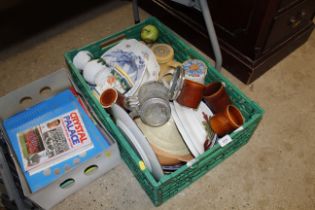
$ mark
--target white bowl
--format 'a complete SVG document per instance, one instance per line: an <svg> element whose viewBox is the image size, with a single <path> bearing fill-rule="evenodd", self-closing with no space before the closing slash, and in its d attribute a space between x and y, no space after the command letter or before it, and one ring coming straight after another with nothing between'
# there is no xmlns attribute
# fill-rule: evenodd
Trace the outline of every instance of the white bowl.
<svg viewBox="0 0 315 210"><path fill-rule="evenodd" d="M161 126L157 127L152 127L145 124L138 118L135 121L138 126L150 143L150 144L155 146L166 153L172 155L173 157L176 156L185 156L190 155L190 152L180 134L173 119L171 117L168 122Z"/></svg>
<svg viewBox="0 0 315 210"><path fill-rule="evenodd" d="M86 65L89 61L93 59L93 55L88 51L80 51L74 56L73 61L73 63L76 68L80 70L83 70Z"/></svg>
<svg viewBox="0 0 315 210"><path fill-rule="evenodd" d="M96 59L88 62L85 66L83 70L83 76L85 80L89 83L93 85L95 85L95 83L96 75L101 71L106 69L106 66L101 62L97 59Z"/></svg>
<svg viewBox="0 0 315 210"><path fill-rule="evenodd" d="M208 128L209 124L208 123L208 118L214 115L204 102L201 102L198 109L194 109L182 106L174 101L173 106L176 113L181 124L184 128L186 133L189 137L184 139L190 149L192 150L196 149L199 154L203 153L205 149L204 146L206 141L212 142L216 140L217 136L212 133Z"/></svg>

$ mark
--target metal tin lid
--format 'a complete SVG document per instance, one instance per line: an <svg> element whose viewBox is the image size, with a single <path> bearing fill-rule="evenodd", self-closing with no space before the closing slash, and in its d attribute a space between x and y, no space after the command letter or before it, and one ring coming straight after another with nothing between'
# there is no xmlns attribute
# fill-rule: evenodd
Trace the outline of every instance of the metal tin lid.
<svg viewBox="0 0 315 210"><path fill-rule="evenodd" d="M185 76L186 78L203 84L204 83L204 79L207 72L207 68L206 64L202 61L197 59L192 59L184 62L182 66L185 72Z"/></svg>

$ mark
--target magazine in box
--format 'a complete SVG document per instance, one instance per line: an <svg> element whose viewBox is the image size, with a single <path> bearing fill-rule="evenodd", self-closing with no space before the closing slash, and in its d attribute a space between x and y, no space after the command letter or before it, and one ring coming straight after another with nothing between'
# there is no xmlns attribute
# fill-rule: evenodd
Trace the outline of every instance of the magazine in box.
<svg viewBox="0 0 315 210"><path fill-rule="evenodd" d="M24 169L29 172L30 176L34 174L61 162L71 157L79 154L93 147L91 140L77 109L64 114L25 131L21 132L17 134L20 150L22 156Z"/></svg>
<svg viewBox="0 0 315 210"><path fill-rule="evenodd" d="M55 181L69 171L75 168L81 163L88 161L107 149L110 145L108 138L103 134L90 118L79 102L77 97L68 89L32 107L9 118L4 121L4 126L9 138L9 144L14 152L17 160L22 170L31 192L35 192ZM52 137L58 140L51 140ZM85 130L85 134L81 133Z"/></svg>

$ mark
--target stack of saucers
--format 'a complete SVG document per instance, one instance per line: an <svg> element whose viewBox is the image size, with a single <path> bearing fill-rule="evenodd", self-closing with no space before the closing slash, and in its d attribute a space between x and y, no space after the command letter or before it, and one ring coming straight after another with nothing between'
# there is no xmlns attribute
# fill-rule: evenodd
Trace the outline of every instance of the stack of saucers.
<svg viewBox="0 0 315 210"><path fill-rule="evenodd" d="M152 127L145 124L139 119L134 120L149 142L152 148L156 154L159 161L162 166L168 166L181 164L182 162L186 162L194 158L193 157L190 152L180 134L173 119L171 117L168 122L162 126L156 127Z"/></svg>

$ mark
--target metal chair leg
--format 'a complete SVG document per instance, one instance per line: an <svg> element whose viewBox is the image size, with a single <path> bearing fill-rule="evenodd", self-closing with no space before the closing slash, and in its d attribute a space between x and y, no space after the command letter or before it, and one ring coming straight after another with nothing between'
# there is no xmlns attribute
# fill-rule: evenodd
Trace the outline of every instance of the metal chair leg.
<svg viewBox="0 0 315 210"><path fill-rule="evenodd" d="M207 0L199 0L201 9L206 25L211 43L215 58L215 68L219 71L221 71L222 63L222 56L218 41L213 24L212 17L211 19L210 11L208 5Z"/></svg>
<svg viewBox="0 0 315 210"><path fill-rule="evenodd" d="M138 6L138 1L136 0L132 0L133 13L135 25L136 24L140 22L140 20Z"/></svg>
<svg viewBox="0 0 315 210"><path fill-rule="evenodd" d="M213 24L213 23L208 5L207 0L199 0L201 11L203 15L206 25L214 54L215 58L215 68L219 71L221 71L222 63L222 56L218 41ZM135 23L139 23L140 21L138 6L138 1L136 0L132 0L132 4L133 10L134 19ZM179 2L180 4L180 0L175 2Z"/></svg>

